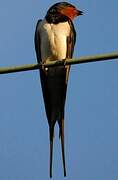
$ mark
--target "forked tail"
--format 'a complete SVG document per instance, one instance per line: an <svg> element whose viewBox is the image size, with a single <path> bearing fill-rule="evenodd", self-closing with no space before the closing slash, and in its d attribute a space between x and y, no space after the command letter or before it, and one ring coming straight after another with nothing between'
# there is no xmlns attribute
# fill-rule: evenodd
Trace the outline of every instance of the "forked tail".
<svg viewBox="0 0 118 180"><path fill-rule="evenodd" d="M61 142L62 156L63 166L64 176L66 176L66 169L65 160L65 156L64 141L64 121L63 118L61 122L59 122L59 127L60 131L59 129ZM54 126L52 127L50 127L50 179L52 176L52 169L53 155L53 146L54 132Z"/></svg>

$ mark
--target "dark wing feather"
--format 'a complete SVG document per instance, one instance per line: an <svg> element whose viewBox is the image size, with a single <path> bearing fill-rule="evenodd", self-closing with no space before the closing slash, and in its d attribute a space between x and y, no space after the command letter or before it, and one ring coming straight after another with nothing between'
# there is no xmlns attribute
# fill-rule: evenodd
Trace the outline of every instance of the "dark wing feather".
<svg viewBox="0 0 118 180"><path fill-rule="evenodd" d="M72 21L71 20L67 22L69 23L71 29L70 34L67 38L67 51L66 58L68 59L72 58L74 50L74 48L76 41L76 32ZM67 68L66 75L66 84L67 82L69 77L70 65L67 65L66 68Z"/></svg>
<svg viewBox="0 0 118 180"><path fill-rule="evenodd" d="M49 94L47 88L48 77L44 70L44 69L41 68L40 70L40 74L41 84L43 96L45 107L47 118L49 122L50 116L50 111L51 113L50 105ZM38 63L41 63L42 62L41 55L41 51L40 42L41 44L40 39L40 29L39 31L40 27L40 24L42 20L38 20L36 27L34 40L35 44L35 49Z"/></svg>
<svg viewBox="0 0 118 180"><path fill-rule="evenodd" d="M68 21L71 29L70 34L67 38L67 53L66 58L72 58L74 50L74 48L76 41L76 32L72 21Z"/></svg>
<svg viewBox="0 0 118 180"><path fill-rule="evenodd" d="M35 49L38 63L42 62L41 61L41 53L40 50L41 52L40 47L40 38L39 29L39 25L42 20L38 20L36 27L34 41L35 45Z"/></svg>

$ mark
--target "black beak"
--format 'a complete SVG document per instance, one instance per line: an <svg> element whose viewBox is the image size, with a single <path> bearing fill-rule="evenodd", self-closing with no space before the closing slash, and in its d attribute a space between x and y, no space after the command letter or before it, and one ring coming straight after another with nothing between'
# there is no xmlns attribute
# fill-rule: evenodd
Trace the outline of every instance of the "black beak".
<svg viewBox="0 0 118 180"><path fill-rule="evenodd" d="M77 15L80 16L78 15L83 15L83 11L77 10Z"/></svg>

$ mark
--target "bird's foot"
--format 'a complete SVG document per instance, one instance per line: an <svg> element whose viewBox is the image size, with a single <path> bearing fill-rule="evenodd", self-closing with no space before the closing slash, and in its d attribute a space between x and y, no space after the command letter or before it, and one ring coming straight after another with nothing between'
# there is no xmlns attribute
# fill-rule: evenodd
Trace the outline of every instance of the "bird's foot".
<svg viewBox="0 0 118 180"><path fill-rule="evenodd" d="M47 71L48 69L49 68L45 67L45 63L43 62L40 63L41 67L41 71L42 69L47 75Z"/></svg>
<svg viewBox="0 0 118 180"><path fill-rule="evenodd" d="M65 67L66 65L66 58L62 60Z"/></svg>

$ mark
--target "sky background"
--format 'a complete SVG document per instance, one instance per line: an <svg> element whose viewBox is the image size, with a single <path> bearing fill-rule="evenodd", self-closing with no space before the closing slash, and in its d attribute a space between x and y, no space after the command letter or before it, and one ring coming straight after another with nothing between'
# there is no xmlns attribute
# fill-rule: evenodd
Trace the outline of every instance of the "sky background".
<svg viewBox="0 0 118 180"><path fill-rule="evenodd" d="M112 61L75 65L71 68L71 72L69 81L65 113L65 149L66 155L67 177L64 179L63 174L60 143L58 137L58 127L56 124L55 131L54 158L53 165L53 180L65 179L70 180L76 179L83 180L118 180L118 60ZM0 75L0 180L30 180L49 179L49 149L48 126L45 113L38 71L31 71L12 74ZM0 0L0 66L3 67L27 64L32 64L36 63L36 59L34 47L34 33L37 20L44 17L48 8L57 1L21 0ZM106 0L73 0L69 2L77 6L79 9L84 11L84 16L77 18L74 22L77 35L77 41L75 49L74 57L99 54L118 51L118 1L114 0L110 1Z"/></svg>

